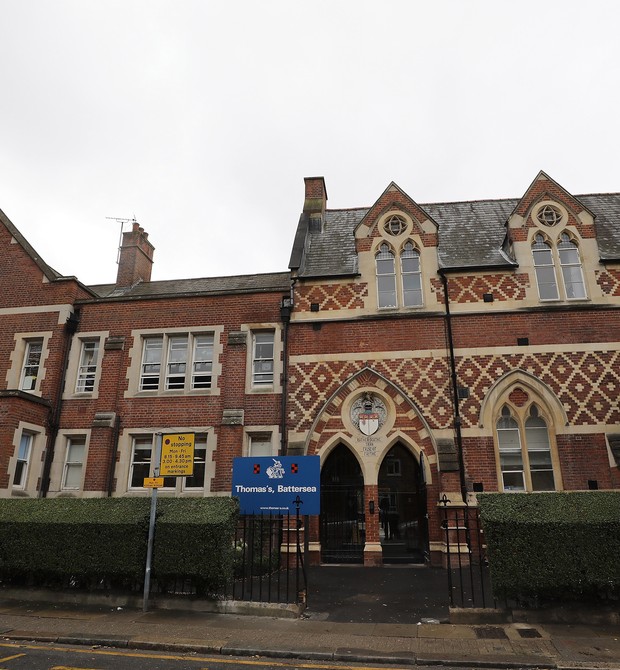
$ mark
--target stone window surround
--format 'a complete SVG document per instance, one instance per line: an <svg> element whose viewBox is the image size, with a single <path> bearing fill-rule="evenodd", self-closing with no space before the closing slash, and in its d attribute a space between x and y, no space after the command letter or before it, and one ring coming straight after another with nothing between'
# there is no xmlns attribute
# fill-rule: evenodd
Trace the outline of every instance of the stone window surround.
<svg viewBox="0 0 620 670"><path fill-rule="evenodd" d="M37 497L37 486L42 471L35 466L42 463L42 455L45 448L46 436L45 427L27 422L20 421L13 434L13 454L9 459L8 465L9 481L9 486L5 489L0 489L0 497L9 497L13 496L26 497ZM18 456L21 439L23 433L33 434L33 438L29 456L25 482L23 487L13 487L13 479Z"/></svg>
<svg viewBox="0 0 620 670"><path fill-rule="evenodd" d="M281 377L283 373L283 356L282 327L280 323L270 322L261 323L241 324L240 331L247 332L246 353L246 368L245 383L246 393L256 394L267 393L282 393L281 381ZM273 384L265 384L257 385L253 384L253 333L262 331L274 331L274 379Z"/></svg>
<svg viewBox="0 0 620 670"><path fill-rule="evenodd" d="M151 496L151 490L143 488L131 488L129 479L133 456L134 438L147 437L152 437L152 449L155 445L155 438L157 433L167 434L190 433L197 435L206 435L206 442L205 475L204 488L184 488L185 477L178 477L175 488L158 489L163 496L186 497L207 496L211 495L211 481L215 475L215 464L213 457L217 447L217 437L213 427L199 426L181 426L171 427L145 427L127 428L121 431L119 438L119 459L116 465L115 474L117 486L114 496ZM152 477L153 470L151 463L150 472Z"/></svg>
<svg viewBox="0 0 620 670"><path fill-rule="evenodd" d="M589 301L589 292L583 265L583 256L581 248L581 240L575 232L560 224L550 228L538 223L529 236L530 255L534 256L532 250L536 242L536 237L541 235L550 250L552 258L556 289L558 293L558 298L540 298L540 291L536 274L536 264L532 257L532 267L534 274L533 284L536 288L538 300L545 303L571 301L569 302ZM585 296L575 298L567 297L563 268L558 247L564 234L568 236L570 241L575 245L580 262L581 278Z"/></svg>
<svg viewBox="0 0 620 670"><path fill-rule="evenodd" d="M556 432L552 414L540 397L533 396L531 388L521 387L518 383L504 391L496 400L493 425L493 438L495 455L498 491L504 492L503 481L500 460L499 441L497 429L497 423L501 417L502 410L506 405L510 410L512 415L518 424L522 454L527 452L527 444L525 440L525 423L532 405L536 405L540 416L546 423L549 442L554 480L555 491L563 490L560 462L557 447ZM515 405L508 397L518 388L524 388L529 397L526 403L521 407ZM524 471L525 487L525 492L532 492L528 476ZM524 492L518 491L506 491L517 494ZM523 461L524 469L527 462L526 457Z"/></svg>
<svg viewBox="0 0 620 670"><path fill-rule="evenodd" d="M35 388L27 393L41 397L41 384L46 375L46 362L49 352L49 341L54 333L50 331L24 332L14 334L15 345L10 357L11 364L7 372L6 379L8 389L19 389L24 365L28 342L35 340L42 340L42 348Z"/></svg>
<svg viewBox="0 0 620 670"><path fill-rule="evenodd" d="M101 375L102 363L105 352L104 344L109 335L109 331L86 331L77 333L72 340L67 369L65 389L63 393L63 400L74 398L88 398L97 399L99 396L99 386ZM79 370L83 341L99 340L99 347L97 364L94 387L92 392L76 392L76 386Z"/></svg>
<svg viewBox="0 0 620 670"><path fill-rule="evenodd" d="M222 366L221 362L223 347L220 341L224 326L212 326L136 329L131 331L133 343L129 350L130 363L127 370L128 388L124 397L183 396L216 395L220 395L219 380L222 373ZM166 336L213 334L212 384L210 389L170 390L140 390L141 369L143 350L143 342L146 337ZM164 374L163 370L160 374L160 378Z"/></svg>
<svg viewBox="0 0 620 670"><path fill-rule="evenodd" d="M89 446L91 437L91 429L80 428L78 429L61 429L56 439L54 454L54 460L51 467L50 474L50 488L48 492L48 497L57 497L60 495L71 495L82 496L84 489L84 480L88 459ZM82 436L85 440L85 449L83 462L82 483L79 489L66 489L62 488L69 439Z"/></svg>
<svg viewBox="0 0 620 670"><path fill-rule="evenodd" d="M263 425L259 426L249 426L244 428L242 452L242 456L250 456L252 439L261 438L260 441L265 442L269 441L271 445L271 455L277 456L279 451L279 433L280 427L276 425ZM266 437L270 439L261 439Z"/></svg>

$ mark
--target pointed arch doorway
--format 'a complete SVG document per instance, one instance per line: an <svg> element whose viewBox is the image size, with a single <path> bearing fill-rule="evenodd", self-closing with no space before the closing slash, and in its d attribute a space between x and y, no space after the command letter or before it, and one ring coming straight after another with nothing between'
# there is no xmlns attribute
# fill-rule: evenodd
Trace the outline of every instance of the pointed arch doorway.
<svg viewBox="0 0 620 670"><path fill-rule="evenodd" d="M426 499L426 487L423 475L423 469L409 449L400 443L396 443L386 455L380 467L378 479L378 485L380 516L380 538L384 563L425 563L428 548L428 531Z"/></svg>
<svg viewBox="0 0 620 670"><path fill-rule="evenodd" d="M320 527L321 563L363 563L365 536L364 511L364 485L362 471L356 458L346 445L340 443L327 458L321 472L321 504Z"/></svg>

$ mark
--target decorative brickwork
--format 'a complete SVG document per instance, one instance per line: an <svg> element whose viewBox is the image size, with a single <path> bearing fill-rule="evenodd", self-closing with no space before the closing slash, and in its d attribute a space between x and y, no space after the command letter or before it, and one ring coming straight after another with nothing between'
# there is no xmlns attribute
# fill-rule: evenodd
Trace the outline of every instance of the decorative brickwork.
<svg viewBox="0 0 620 670"><path fill-rule="evenodd" d="M497 274L450 276L449 286L450 290L450 301L454 303L464 303L483 302L483 294L492 294L494 301L525 300L526 290L530 285L529 278L526 273ZM433 278L431 282L435 290L438 302L443 303L443 288L440 279Z"/></svg>
<svg viewBox="0 0 620 670"><path fill-rule="evenodd" d="M297 302L296 307L296 312L306 312L311 310L311 304L318 304L320 310L360 309L364 307L364 299L368 294L368 283L351 283L308 285L300 285L297 290L296 295Z"/></svg>
<svg viewBox="0 0 620 670"><path fill-rule="evenodd" d="M509 394L509 399L511 403L518 407L523 407L527 403L529 399L529 395L522 389L518 387L513 391Z"/></svg>
<svg viewBox="0 0 620 670"><path fill-rule="evenodd" d="M527 371L552 389L564 407L571 425L614 424L620 422L620 408L618 404L618 397L620 390L620 351L580 352L562 352L535 354L529 353L463 358L457 361L457 374L460 382L469 386L470 396L461 403L461 415L464 426L475 426L479 420L480 404L493 384L501 377L513 370L520 369Z"/></svg>
<svg viewBox="0 0 620 670"><path fill-rule="evenodd" d="M415 400L417 406L421 408L425 418L436 427L446 428L451 424L451 403L449 387L449 370L445 359L427 358L378 360L372 362L372 369L401 388L407 397ZM297 431L307 430L329 397L366 366L367 358L355 361L345 362L328 362L293 364L291 368L290 386L289 419Z"/></svg>
<svg viewBox="0 0 620 670"><path fill-rule="evenodd" d="M383 386L382 391L392 398L397 411L394 425L385 437L388 443L391 437L397 433L408 435L413 443L425 448L428 455L433 453L430 437L422 437L420 433L424 429L424 425L420 417L406 398L395 386L385 383L377 374L370 370L363 370L360 374L339 389L337 397L343 400L352 393L360 386ZM315 453L336 433L345 430L342 421L340 402L331 402L325 409L319 420L315 434L320 433L319 438L310 440L308 450L309 455ZM319 424L322 428L318 430Z"/></svg>
<svg viewBox="0 0 620 670"><path fill-rule="evenodd" d="M567 208L568 218L564 225L575 227L582 239L595 238L595 231L593 226L585 223L576 215L584 210L583 205L554 181L548 178L541 173L524 195L515 209L515 213L525 218L521 229L510 229L510 236L513 241L522 241L527 238L527 229L536 226L531 217L530 213L537 203L548 200L559 202Z"/></svg>
<svg viewBox="0 0 620 670"><path fill-rule="evenodd" d="M608 295L616 297L620 296L620 269L614 269L610 268L604 271L596 271L595 274L597 283L601 288L602 292Z"/></svg>
<svg viewBox="0 0 620 670"><path fill-rule="evenodd" d="M555 392L566 411L571 425L613 424L620 422L620 410L617 400L620 389L620 351L615 351L584 352L528 353L461 358L457 360L457 375L460 382L469 388L470 396L462 401L460 411L464 427L477 426L482 401L495 382L509 372L519 369L525 370L539 379ZM434 358L410 358L372 361L373 370L398 385L408 397L414 401L432 428L448 428L453 424L447 360ZM296 431L307 430L328 398L350 378L366 366L369 358L353 361L324 362L291 364L289 420Z"/></svg>

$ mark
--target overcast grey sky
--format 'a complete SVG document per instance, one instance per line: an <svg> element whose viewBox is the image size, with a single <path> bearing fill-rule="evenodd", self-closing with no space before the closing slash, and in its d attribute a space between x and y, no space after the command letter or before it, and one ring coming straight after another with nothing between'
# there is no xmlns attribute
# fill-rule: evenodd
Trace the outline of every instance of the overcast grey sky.
<svg viewBox="0 0 620 670"><path fill-rule="evenodd" d="M615 0L500 1L496 0L312 0L0 0L0 207L55 270L89 284L115 281L119 225L105 217L137 218L156 247L153 279L212 276L286 270L303 198L303 177L324 175L331 208L370 206L393 179L418 203L521 196L541 168L573 193L620 192L620 130L619 126L620 4Z"/></svg>

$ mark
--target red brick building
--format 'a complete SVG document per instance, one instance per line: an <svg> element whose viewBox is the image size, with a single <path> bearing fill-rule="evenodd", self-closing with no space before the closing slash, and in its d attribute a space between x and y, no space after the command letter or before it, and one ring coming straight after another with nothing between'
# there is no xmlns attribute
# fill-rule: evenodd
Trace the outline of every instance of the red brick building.
<svg viewBox="0 0 620 670"><path fill-rule="evenodd" d="M312 559L327 562L439 561L444 548L439 528L438 501L475 503L475 492L609 489L620 487L620 194L573 196L542 172L518 199L419 205L392 182L371 207L329 211L324 179L308 178L288 273L150 282L154 248L138 224L124 234L116 283L86 287L73 277L62 277L45 264L4 214L0 221L1 286L0 381L0 496L100 496L149 495L142 482L151 473L154 436L162 431L196 433L194 476L166 480L162 495L229 495L233 457L244 455L320 455L323 512L310 525Z"/></svg>

